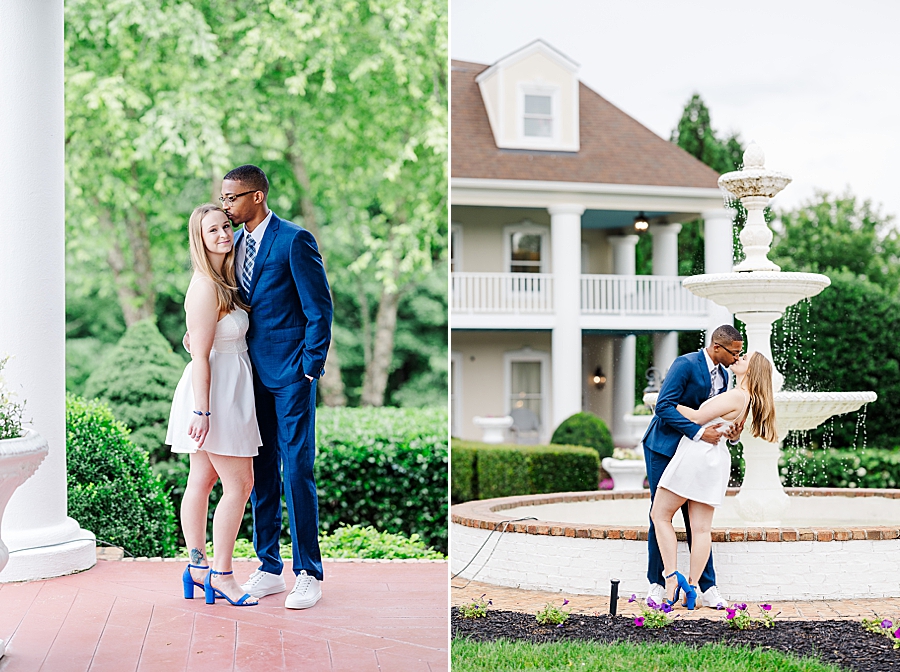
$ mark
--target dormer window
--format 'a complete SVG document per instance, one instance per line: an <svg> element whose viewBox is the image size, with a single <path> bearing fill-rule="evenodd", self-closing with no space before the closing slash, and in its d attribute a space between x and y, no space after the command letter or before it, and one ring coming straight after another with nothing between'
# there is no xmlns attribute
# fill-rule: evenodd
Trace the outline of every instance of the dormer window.
<svg viewBox="0 0 900 672"><path fill-rule="evenodd" d="M544 137L549 138L553 137L552 97L548 95L540 95L524 94L524 136L529 137Z"/></svg>

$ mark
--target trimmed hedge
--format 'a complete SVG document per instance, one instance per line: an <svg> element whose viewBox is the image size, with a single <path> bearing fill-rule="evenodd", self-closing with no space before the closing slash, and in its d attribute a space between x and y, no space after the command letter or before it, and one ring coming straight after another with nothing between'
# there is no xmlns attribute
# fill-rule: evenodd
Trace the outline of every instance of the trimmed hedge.
<svg viewBox="0 0 900 672"><path fill-rule="evenodd" d="M599 458L596 449L581 446L489 444L465 441L452 440L452 463L453 467L452 494L454 502L524 494L594 490L598 488ZM467 474L472 474L467 482L456 482ZM457 467L457 460L462 464Z"/></svg>
<svg viewBox="0 0 900 672"><path fill-rule="evenodd" d="M68 514L100 539L121 546L136 556L173 557L177 551L174 509L159 478L152 474L146 453L129 441L127 428L115 419L109 408L96 400L89 402L69 394L66 400Z"/></svg>
<svg viewBox="0 0 900 672"><path fill-rule="evenodd" d="M604 421L591 413L581 412L573 415L566 419L556 428L551 439L551 444L560 445L570 445L590 447L595 449L601 460L605 457L611 457L614 449L614 443L610 432Z"/></svg>
<svg viewBox="0 0 900 672"><path fill-rule="evenodd" d="M319 498L320 530L325 531L337 528L340 524L370 526L382 531L415 535L442 553L447 554L447 479L448 457L446 409L383 408L321 408L317 410L317 441L316 476Z"/></svg>
<svg viewBox="0 0 900 672"><path fill-rule="evenodd" d="M787 487L896 488L900 482L900 448L893 449L821 450L788 450L783 452L779 465L782 483Z"/></svg>

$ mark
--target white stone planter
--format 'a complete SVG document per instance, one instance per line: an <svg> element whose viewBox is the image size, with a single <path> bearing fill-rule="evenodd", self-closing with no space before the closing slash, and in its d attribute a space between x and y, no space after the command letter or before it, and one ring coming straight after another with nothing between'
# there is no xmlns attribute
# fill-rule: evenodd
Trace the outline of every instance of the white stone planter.
<svg viewBox="0 0 900 672"><path fill-rule="evenodd" d="M612 478L614 483L613 492L630 491L639 491L643 490L643 483L646 476L646 466L644 460L624 460L607 457L601 461L602 467Z"/></svg>
<svg viewBox="0 0 900 672"><path fill-rule="evenodd" d="M653 415L639 415L627 414L623 416L624 423L631 433L632 445L636 449L642 452L643 448L641 442L644 435L652 419Z"/></svg>
<svg viewBox="0 0 900 672"><path fill-rule="evenodd" d="M505 439L505 433L512 425L514 421L511 416L501 416L497 417L487 416L475 416L472 423L481 428L483 433L482 442L492 444L503 443Z"/></svg>

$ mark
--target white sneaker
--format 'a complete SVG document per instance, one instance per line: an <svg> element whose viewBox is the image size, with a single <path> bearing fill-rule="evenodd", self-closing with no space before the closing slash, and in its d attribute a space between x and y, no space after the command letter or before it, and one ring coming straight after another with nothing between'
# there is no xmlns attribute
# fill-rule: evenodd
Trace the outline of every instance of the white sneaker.
<svg viewBox="0 0 900 672"><path fill-rule="evenodd" d="M256 598L260 598L285 591L286 585L282 576L267 572L259 569L253 572L245 583L241 587L245 592Z"/></svg>
<svg viewBox="0 0 900 672"><path fill-rule="evenodd" d="M701 593L701 602L702 606L720 609L724 609L729 606L727 601L719 594L717 586L713 585L707 590Z"/></svg>
<svg viewBox="0 0 900 672"><path fill-rule="evenodd" d="M658 606L662 605L666 597L665 587L655 583L651 583L645 602L649 605L651 600Z"/></svg>
<svg viewBox="0 0 900 672"><path fill-rule="evenodd" d="M312 607L322 598L322 592L319 580L312 576L307 574L306 570L302 570L300 574L296 577L296 582L293 589L286 599L285 603L285 607L291 609L304 609Z"/></svg>

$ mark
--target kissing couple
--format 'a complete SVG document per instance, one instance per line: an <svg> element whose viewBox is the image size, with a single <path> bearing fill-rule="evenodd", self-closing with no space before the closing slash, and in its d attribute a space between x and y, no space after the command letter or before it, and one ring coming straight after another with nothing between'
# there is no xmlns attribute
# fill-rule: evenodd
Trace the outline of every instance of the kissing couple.
<svg viewBox="0 0 900 672"><path fill-rule="evenodd" d="M711 528L715 509L723 504L730 474L731 458L728 443L737 444L748 418L752 435L770 442L777 442L771 362L759 352L743 353L743 336L732 325L722 325L713 332L710 345L700 351L676 358L668 372L659 393L653 418L643 438L644 453L651 496L650 524L648 536L648 604L673 606L684 592L683 605L690 609L697 607L727 608L728 604L718 590L711 549ZM677 539L672 520L679 507L682 511L690 554L689 572L687 578L677 569Z"/></svg>
<svg viewBox="0 0 900 672"><path fill-rule="evenodd" d="M193 598L195 588L201 588L209 605L219 597L236 606L255 606L260 598L286 590L279 544L282 525L282 490L286 498L292 542L294 586L284 603L287 609L312 608L322 596L323 569L318 540L318 504L314 476L316 383L322 374L331 337L332 301L323 263L314 237L306 230L275 215L267 206L269 183L262 169L246 164L227 173L222 182L220 204L199 205L189 217L188 234L193 274L185 298L187 330L184 343L191 355L174 395L166 440L173 452L190 454L190 471L181 506L181 524L191 560L182 577L185 599ZM254 526L253 543L261 565L242 586L234 578L232 564L234 547L248 498L252 504ZM218 479L224 489L214 514L212 568L205 552L209 496ZM233 224L244 225L235 234Z"/></svg>

